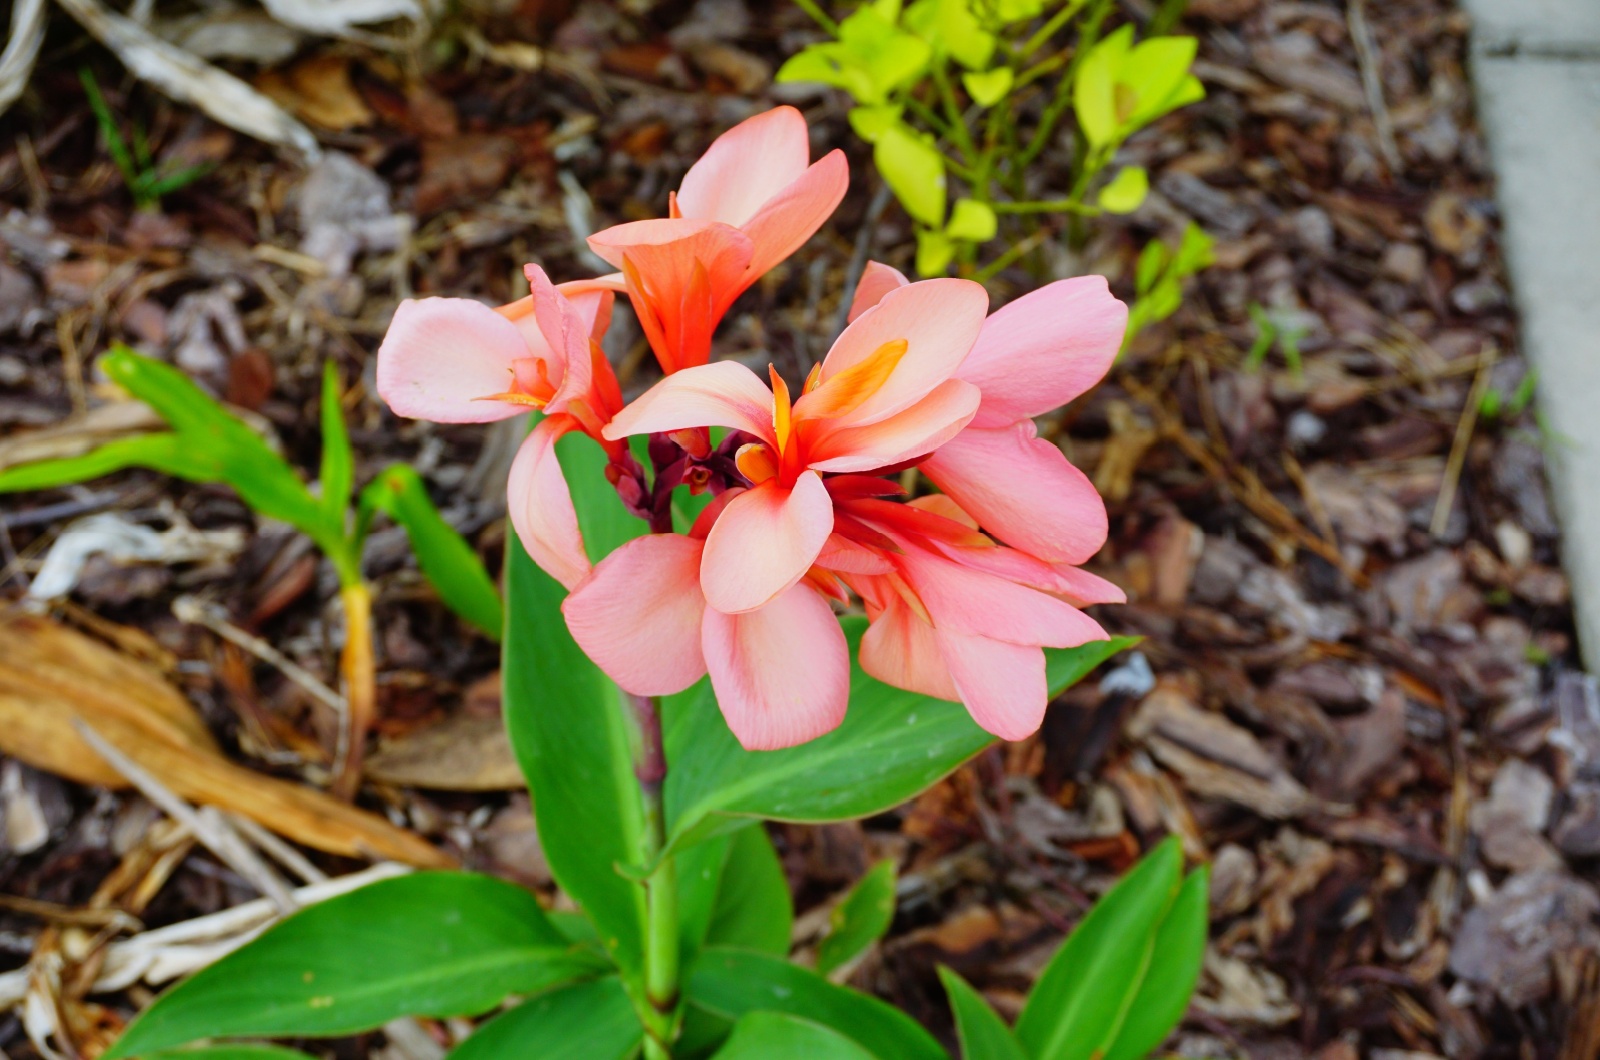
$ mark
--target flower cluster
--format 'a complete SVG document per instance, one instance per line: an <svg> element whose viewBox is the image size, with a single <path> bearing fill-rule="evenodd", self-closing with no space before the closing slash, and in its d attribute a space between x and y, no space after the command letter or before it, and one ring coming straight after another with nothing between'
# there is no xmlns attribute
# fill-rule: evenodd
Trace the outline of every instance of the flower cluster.
<svg viewBox="0 0 1600 1060"><path fill-rule="evenodd" d="M1107 513L1092 485L1053 444L1037 438L1032 419L1081 395L1107 372L1122 339L1128 313L1098 276L1054 282L989 315L985 288L962 278L910 282L893 268L872 262L861 279L844 332L795 394L774 370L767 382L740 363L709 361L712 333L737 296L810 237L839 204L849 176L839 151L810 164L808 130L798 110L782 107L751 118L718 138L669 199L669 217L620 225L590 237L590 245L620 273L558 285L529 264L530 296L496 310L467 299L433 298L403 303L379 352L378 390L397 414L448 422L485 422L537 408L545 413L514 462L507 494L511 520L530 557L571 591L562 609L575 640L623 689L643 697L680 692L708 673L726 722L747 750L788 747L827 733L843 720L849 697L850 653L834 610L859 600L871 623L859 647L862 669L887 684L964 703L979 726L1014 740L1038 729L1048 698L1043 647L1073 647L1107 635L1080 607L1124 598L1114 585L1077 568L1105 542ZM591 566L553 443L574 429L594 437L609 453L607 475L626 505L654 529ZM666 378L627 405L600 346L615 293L627 295ZM673 533L671 495L679 485L712 497L687 534ZM914 466L941 492L907 500L897 479ZM626 446L632 435L649 435L649 474Z"/></svg>

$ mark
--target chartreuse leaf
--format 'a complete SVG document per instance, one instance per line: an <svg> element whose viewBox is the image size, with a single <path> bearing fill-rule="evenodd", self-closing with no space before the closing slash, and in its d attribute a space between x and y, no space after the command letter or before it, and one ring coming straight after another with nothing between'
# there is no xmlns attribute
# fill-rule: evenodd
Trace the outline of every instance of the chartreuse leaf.
<svg viewBox="0 0 1600 1060"><path fill-rule="evenodd" d="M828 933L820 942L817 953L817 972L826 975L843 966L861 954L887 931L892 921L895 905L896 868L893 860L884 860L872 867L831 912Z"/></svg>
<svg viewBox="0 0 1600 1060"><path fill-rule="evenodd" d="M955 252L955 241L943 231L933 230L920 230L916 232L917 244L915 263L918 275L925 278L944 275Z"/></svg>
<svg viewBox="0 0 1600 1060"><path fill-rule="evenodd" d="M570 636L559 607L567 591L535 565L514 538L507 543L507 625L504 643L504 700L508 735L531 789L543 848L556 880L595 922L608 952L630 973L640 966L645 908L643 888L617 871L617 865L636 866L643 860L644 814L631 763L630 736L624 693L589 660ZM573 432L556 445L591 558L597 559L646 530L645 524L629 515L604 477L605 452L589 437Z"/></svg>
<svg viewBox="0 0 1600 1060"><path fill-rule="evenodd" d="M145 1060L313 1060L306 1053L271 1045L242 1044L207 1046L148 1054Z"/></svg>
<svg viewBox="0 0 1600 1060"><path fill-rule="evenodd" d="M1156 934L1150 968L1129 1006L1127 1018L1113 1044L1105 1052L1104 1060L1142 1060L1165 1039L1185 1014L1201 971L1208 936L1209 892L1209 872L1204 866L1189 873Z"/></svg>
<svg viewBox="0 0 1600 1060"><path fill-rule="evenodd" d="M986 30L975 15L968 0L918 0L905 11L904 24L930 44L937 55L946 55L970 70L981 70L989 64L996 46L996 38Z"/></svg>
<svg viewBox="0 0 1600 1060"><path fill-rule="evenodd" d="M963 75L963 84L973 101L984 107L991 107L1005 98L1010 92L1014 79L1014 73L1010 67L998 67L994 69L981 72L969 72Z"/></svg>
<svg viewBox="0 0 1600 1060"><path fill-rule="evenodd" d="M1017 1023L1016 1036L1034 1060L1099 1060L1115 1042L1152 967L1161 926L1171 910L1181 886L1182 852L1176 837L1163 841L1093 906L1052 959L1033 988Z"/></svg>
<svg viewBox="0 0 1600 1060"><path fill-rule="evenodd" d="M879 171L911 217L922 224L932 228L940 228L944 221L946 197L946 177L943 157L935 146L902 123L896 123L881 130L874 145L874 161Z"/></svg>
<svg viewBox="0 0 1600 1060"><path fill-rule="evenodd" d="M304 909L162 995L104 1055L109 1060L151 1054L204 1038L283 1036L336 1036L368 1031L402 1015L459 1016L487 1012L507 997L598 974L606 966L597 954L564 938L549 922L535 898L525 890L485 875L429 872L382 881Z"/></svg>
<svg viewBox="0 0 1600 1060"><path fill-rule="evenodd" d="M616 976L561 987L530 999L490 1021L447 1055L447 1060L509 1060L513 1058L547 1058L565 1060L626 1060L636 1055L644 1035L626 991Z"/></svg>
<svg viewBox="0 0 1600 1060"><path fill-rule="evenodd" d="M944 966L939 966L938 973L947 993L955 1019L958 1039L963 1060L1029 1060L1010 1029L982 996L954 971Z"/></svg>
<svg viewBox="0 0 1600 1060"><path fill-rule="evenodd" d="M447 606L493 639L500 640L504 622L504 607L501 595L471 545L446 522L430 498L420 474L405 464L391 465L363 489L360 500L361 515L358 524L365 527L373 510L382 510L405 528L421 569Z"/></svg>
<svg viewBox="0 0 1600 1060"><path fill-rule="evenodd" d="M1148 193L1149 185L1147 170L1139 166L1128 166L1121 169L1111 181L1106 184L1099 194L1098 203L1102 209L1114 214L1125 214L1133 212L1142 204Z"/></svg>
<svg viewBox="0 0 1600 1060"><path fill-rule="evenodd" d="M1132 41L1132 26L1123 26L1096 43L1078 66L1073 85L1073 105L1080 129L1091 146L1099 148L1115 143L1119 138L1121 122L1116 91L1118 74Z"/></svg>
<svg viewBox="0 0 1600 1060"><path fill-rule="evenodd" d="M819 823L869 816L911 798L990 744L994 738L974 724L963 706L894 688L871 679L853 660L850 705L844 722L834 732L794 748L750 753L740 747L723 720L706 681L663 701L666 750L670 765L665 790L670 846L679 847L715 832L740 827L748 817ZM1070 649L1046 651L1050 689L1056 695L1137 639L1115 638ZM866 621L859 616L842 619L854 661Z"/></svg>
<svg viewBox="0 0 1600 1060"><path fill-rule="evenodd" d="M944 232L952 238L975 242L985 242L994 237L997 230L997 217L992 207L985 203L964 197L956 202L950 221Z"/></svg>
<svg viewBox="0 0 1600 1060"><path fill-rule="evenodd" d="M709 948L701 954L688 978L687 993L689 1003L709 1014L734 1021L751 1012L777 1012L792 1015L824 1025L848 1037L876 1057L895 1060L948 1060L948 1056L924 1028L904 1013L879 999L830 983L817 974L778 957L733 949Z"/></svg>
<svg viewBox="0 0 1600 1060"><path fill-rule="evenodd" d="M855 106L847 114L852 129L867 143L874 143L885 129L899 123L902 111L900 105L890 104Z"/></svg>
<svg viewBox="0 0 1600 1060"><path fill-rule="evenodd" d="M795 1016L775 1012L757 1011L743 1016L734 1026L732 1034L715 1056L719 1060L876 1060L875 1055L847 1037L821 1024Z"/></svg>
<svg viewBox="0 0 1600 1060"><path fill-rule="evenodd" d="M354 481L354 457L341 403L340 389L336 365L331 360L325 363L321 399L321 424L322 446L320 477L322 503L330 519L343 525L349 508Z"/></svg>

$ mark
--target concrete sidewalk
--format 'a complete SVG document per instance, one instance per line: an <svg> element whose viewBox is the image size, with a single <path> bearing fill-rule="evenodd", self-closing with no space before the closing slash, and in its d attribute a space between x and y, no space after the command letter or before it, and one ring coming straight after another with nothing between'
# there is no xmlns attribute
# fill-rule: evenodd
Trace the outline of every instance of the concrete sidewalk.
<svg viewBox="0 0 1600 1060"><path fill-rule="evenodd" d="M1600 670L1600 0L1462 0L1473 20L1472 69L1480 115L1496 170L1506 257L1521 325L1522 348L1539 374L1537 398L1550 430L1548 456L1552 485L1563 531L1563 559L1572 583L1580 643L1588 668Z"/></svg>

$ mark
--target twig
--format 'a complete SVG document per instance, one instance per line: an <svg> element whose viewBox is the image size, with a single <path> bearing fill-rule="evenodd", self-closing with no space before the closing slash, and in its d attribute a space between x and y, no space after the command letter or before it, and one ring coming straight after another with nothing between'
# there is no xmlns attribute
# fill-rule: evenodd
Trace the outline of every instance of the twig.
<svg viewBox="0 0 1600 1060"><path fill-rule="evenodd" d="M282 654L264 640L254 636L228 621L217 606L206 603L193 596L181 596L172 603L172 612L180 621L204 626L222 638L277 669L289 680L334 714L339 732L344 733L348 728L349 709L345 699L307 670Z"/></svg>
<svg viewBox="0 0 1600 1060"><path fill-rule="evenodd" d="M1368 105L1372 115L1380 149L1392 175L1399 177L1404 170L1404 162L1397 145L1391 117L1384 98L1379 68L1379 57L1367 18L1365 0L1351 0L1347 12L1347 20Z"/></svg>
<svg viewBox="0 0 1600 1060"><path fill-rule="evenodd" d="M143 925L138 919L119 909L78 908L41 900L11 895L0 895L0 908L56 924L97 929L111 928L131 932L143 931Z"/></svg>
<svg viewBox="0 0 1600 1060"><path fill-rule="evenodd" d="M82 719L74 719L74 727L91 748L153 803L174 819L180 821L214 854L287 914L297 908L289 889L271 868L232 828L219 811L212 807L203 807L197 810L136 763Z"/></svg>
<svg viewBox="0 0 1600 1060"><path fill-rule="evenodd" d="M834 320L832 334L835 338L844 330L857 285L870 255L876 228L892 197L892 191L887 183L880 183L868 205L841 288L843 295Z"/></svg>
<svg viewBox="0 0 1600 1060"><path fill-rule="evenodd" d="M236 813L226 813L227 821L252 843L307 884L326 882L329 878L327 874L315 866L296 849L252 819Z"/></svg>
<svg viewBox="0 0 1600 1060"><path fill-rule="evenodd" d="M1451 449L1446 464L1443 481L1430 524L1430 534L1436 538L1442 537L1446 529L1469 445L1476 425L1483 397L1486 393L1496 356L1490 356L1482 360L1457 425Z"/></svg>

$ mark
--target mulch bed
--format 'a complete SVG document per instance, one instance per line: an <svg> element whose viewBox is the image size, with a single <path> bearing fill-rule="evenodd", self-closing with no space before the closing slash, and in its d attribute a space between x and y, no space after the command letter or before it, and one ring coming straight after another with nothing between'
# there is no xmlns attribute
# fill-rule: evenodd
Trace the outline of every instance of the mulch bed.
<svg viewBox="0 0 1600 1060"><path fill-rule="evenodd" d="M1112 539L1093 567L1129 590L1130 605L1099 609L1107 628L1149 638L1109 683L1086 682L1054 705L1039 737L990 751L909 805L860 824L775 828L805 924L878 857L900 859L902 901L892 933L852 979L951 1034L934 965L947 962L1013 1012L1065 928L1152 840L1173 831L1213 870L1213 942L1199 996L1174 1045L1181 1056L1592 1057L1600 994L1592 866L1600 850L1600 690L1578 667L1543 462L1560 444L1516 398L1523 379L1484 147L1471 115L1464 15L1432 0L1371 4L1192 0L1184 27L1199 37L1207 98L1135 139L1125 156L1151 168L1154 193L1136 215L1103 223L1080 252L1062 235L990 286L1001 300L1052 277L1103 271L1126 297L1138 248L1197 220L1219 243L1177 316L1142 333L1107 382L1047 426L1109 499ZM56 26L29 96L0 121L0 370L0 460L8 445L101 399L91 357L116 338L166 357L271 426L299 467L317 466L316 394L325 358L342 368L362 472L402 459L422 470L442 508L498 564L512 431L399 422L372 396L372 352L399 297L438 292L505 302L521 294L520 263L539 260L558 280L597 273L576 231L660 213L668 190L716 132L779 99L805 108L819 144L847 148L855 184L831 226L743 298L719 333L719 352L798 375L826 350L875 178L834 94L769 84L774 66L815 33L798 8L723 0L567 4L527 0L444 27L438 70L353 44L315 45L257 79L321 130L331 155L308 172L133 85L67 25ZM88 511L250 533L237 561L203 566L86 567L71 606L145 633L176 658L186 688L235 756L271 773L315 775L316 715L295 685L170 611L179 594L200 594L326 680L336 680L334 582L302 539L256 522L231 493L129 472L79 490L5 497L0 600L13 602L61 529ZM367 558L379 591L381 735L398 742L447 717L493 717L497 652L443 611L418 578L399 531L379 532ZM142 800L81 789L8 761L0 788L0 892L68 904L87 900L143 819ZM477 866L548 888L524 795L381 786L365 799ZM216 167L153 214L136 212L97 142L75 67L94 64L118 113L140 117L162 156ZM149 925L186 919L254 896L231 872L193 853L143 915ZM23 966L42 932L37 918L0 911L0 969ZM638 328L620 311L611 346L630 391L651 381ZM869 231L873 256L909 267L910 223L893 207ZM492 752L466 742L437 783L471 788ZM343 1057L415 1055L377 1035L337 1047ZM16 1018L0 1017L0 1051L35 1057ZM1263 312L1280 341L1252 365ZM1046 189L1066 157L1046 152L1039 164ZM458 738L493 743L493 725Z"/></svg>

